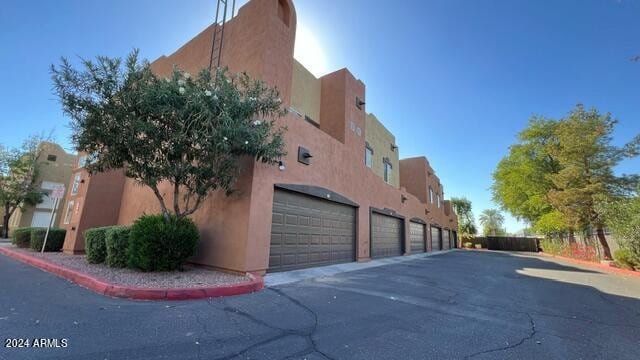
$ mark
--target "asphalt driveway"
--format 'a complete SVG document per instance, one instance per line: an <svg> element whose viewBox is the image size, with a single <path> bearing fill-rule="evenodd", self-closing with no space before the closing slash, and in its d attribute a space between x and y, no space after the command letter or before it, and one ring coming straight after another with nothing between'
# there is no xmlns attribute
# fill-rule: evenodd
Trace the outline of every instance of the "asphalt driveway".
<svg viewBox="0 0 640 360"><path fill-rule="evenodd" d="M640 350L640 279L606 274L539 257L502 253L456 251L451 253L269 288L259 293L228 298L177 302L143 302L106 298L51 275L0 255L0 332L4 346L7 338L32 338L67 339L67 348L0 348L1 359L311 359L637 359Z"/></svg>

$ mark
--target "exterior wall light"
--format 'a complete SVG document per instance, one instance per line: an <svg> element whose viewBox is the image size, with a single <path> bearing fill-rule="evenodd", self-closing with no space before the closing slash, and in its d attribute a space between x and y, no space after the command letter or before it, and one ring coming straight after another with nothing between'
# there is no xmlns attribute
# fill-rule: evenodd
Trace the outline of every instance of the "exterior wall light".
<svg viewBox="0 0 640 360"><path fill-rule="evenodd" d="M408 198L403 194L401 196L401 202L404 203L405 203Z"/></svg>
<svg viewBox="0 0 640 360"><path fill-rule="evenodd" d="M279 161L278 167L280 171L284 171L286 168L286 167L283 161Z"/></svg>

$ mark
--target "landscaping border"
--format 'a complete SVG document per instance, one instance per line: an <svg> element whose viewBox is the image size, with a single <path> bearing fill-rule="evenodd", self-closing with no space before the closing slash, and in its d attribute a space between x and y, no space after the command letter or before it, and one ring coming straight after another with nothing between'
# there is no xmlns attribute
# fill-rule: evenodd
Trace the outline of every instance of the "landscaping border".
<svg viewBox="0 0 640 360"><path fill-rule="evenodd" d="M114 297L141 300L182 300L229 296L245 294L259 291L264 288L264 280L262 276L249 273L250 281L229 285L206 287L184 288L149 288L131 287L113 284L78 271L73 270L51 262L18 252L9 248L0 246L0 253L68 280L102 295Z"/></svg>
<svg viewBox="0 0 640 360"><path fill-rule="evenodd" d="M624 269L611 265L582 260L566 257L558 255L554 255L542 252L537 253L545 257L556 258L561 260L578 264L588 266L594 267L604 271L618 274L631 276L640 277L640 272L631 270Z"/></svg>

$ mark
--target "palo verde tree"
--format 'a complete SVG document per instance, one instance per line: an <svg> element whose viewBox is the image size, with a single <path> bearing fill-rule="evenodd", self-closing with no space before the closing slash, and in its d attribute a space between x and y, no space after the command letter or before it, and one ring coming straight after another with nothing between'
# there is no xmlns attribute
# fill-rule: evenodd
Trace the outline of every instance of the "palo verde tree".
<svg viewBox="0 0 640 360"><path fill-rule="evenodd" d="M461 241L469 240L474 237L477 231L472 210L472 205L471 201L464 197L454 197L451 199L451 203L457 215L458 219L458 231Z"/></svg>
<svg viewBox="0 0 640 360"><path fill-rule="evenodd" d="M9 221L14 212L26 205L36 205L42 201L43 193L39 191L37 182L38 178L38 162L42 153L42 148L40 145L45 138L38 136L32 136L24 141L22 147L18 149L10 149L0 145L0 204L4 211L2 222L3 228L3 237L8 237L9 231Z"/></svg>
<svg viewBox="0 0 640 360"><path fill-rule="evenodd" d="M240 159L248 157L267 164L276 164L285 153L284 136L285 129L277 126L276 120L285 114L277 90L266 86L263 82L253 80L246 74L234 75L223 69L212 72L204 68L196 77L176 68L168 78L156 75L147 61L139 61L137 49L124 62L116 58L98 57L96 62L84 61L82 70L74 68L67 59L51 69L55 91L61 102L64 113L71 118L72 138L77 150L89 154L87 169L92 173L124 168L127 176L150 188L156 196L165 219L175 218L180 219L194 213L208 196L216 189L231 193L239 175ZM162 183L170 183L172 190L166 197L159 188Z"/></svg>
<svg viewBox="0 0 640 360"><path fill-rule="evenodd" d="M554 157L560 165L560 171L549 176L555 187L549 191L548 198L550 204L562 214L566 224L573 228L580 229L590 226L596 229L597 237L602 247L605 259L611 259L611 253L604 232L605 220L597 213L596 204L603 199L628 196L634 191L639 179L638 175L616 175L613 170L622 160L640 154L640 135L636 136L632 141L620 147L612 144L612 134L618 121L613 119L609 113L601 114L594 108L587 110L579 104L567 117L558 122L556 133L558 143L550 148L550 156Z"/></svg>

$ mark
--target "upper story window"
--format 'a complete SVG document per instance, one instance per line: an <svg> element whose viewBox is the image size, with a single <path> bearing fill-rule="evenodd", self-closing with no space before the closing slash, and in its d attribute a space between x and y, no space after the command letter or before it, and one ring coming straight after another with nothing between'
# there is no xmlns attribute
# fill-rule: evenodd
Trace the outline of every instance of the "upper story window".
<svg viewBox="0 0 640 360"><path fill-rule="evenodd" d="M441 198L439 193L437 196L437 207L440 208L441 206Z"/></svg>
<svg viewBox="0 0 640 360"><path fill-rule="evenodd" d="M384 181L388 183L391 183L392 179L392 166L390 162L389 161L385 161L384 164Z"/></svg>
<svg viewBox="0 0 640 360"><path fill-rule="evenodd" d="M87 156L85 155L83 155L79 157L78 164L78 168L82 168L86 165L87 161Z"/></svg>
<svg viewBox="0 0 640 360"><path fill-rule="evenodd" d="M53 154L48 154L47 157L47 161L55 162L57 160L57 156Z"/></svg>
<svg viewBox="0 0 640 360"><path fill-rule="evenodd" d="M71 190L71 195L74 195L78 193L79 188L81 180L81 176L80 173L76 173L78 174L75 174L74 179Z"/></svg>
<svg viewBox="0 0 640 360"><path fill-rule="evenodd" d="M373 150L371 147L367 146L366 145L365 152L365 165L370 168L372 168L373 154Z"/></svg>
<svg viewBox="0 0 640 360"><path fill-rule="evenodd" d="M434 195L433 190L429 185L429 201L432 205L434 202Z"/></svg>

